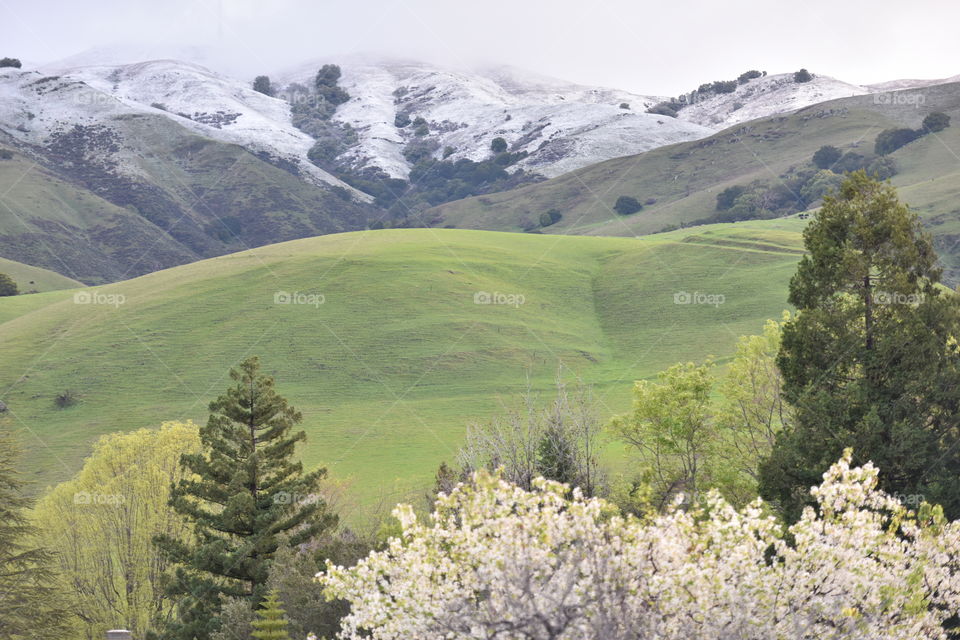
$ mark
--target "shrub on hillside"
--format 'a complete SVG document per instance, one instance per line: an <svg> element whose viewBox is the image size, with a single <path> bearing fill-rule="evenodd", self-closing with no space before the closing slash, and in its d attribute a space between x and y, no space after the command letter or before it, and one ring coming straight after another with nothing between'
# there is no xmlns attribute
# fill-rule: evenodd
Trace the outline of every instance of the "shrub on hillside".
<svg viewBox="0 0 960 640"><path fill-rule="evenodd" d="M0 160L8 160L13 158L13 152L7 149L0 149Z"/></svg>
<svg viewBox="0 0 960 640"><path fill-rule="evenodd" d="M0 60L0 68L6 67L21 68L22 66L20 59L5 57Z"/></svg>
<svg viewBox="0 0 960 640"><path fill-rule="evenodd" d="M885 155L893 152L920 137L922 132L906 128L892 128L883 131L876 137L874 150L877 155Z"/></svg>
<svg viewBox="0 0 960 640"><path fill-rule="evenodd" d="M926 116L922 123L922 130L926 133L933 133L941 131L950 126L950 117L942 112L933 112Z"/></svg>
<svg viewBox="0 0 960 640"><path fill-rule="evenodd" d="M253 90L268 96L272 96L275 94L269 77L265 75L260 75L255 78L252 85Z"/></svg>
<svg viewBox="0 0 960 640"><path fill-rule="evenodd" d="M556 223L562 218L562 215L558 209L551 209L540 215L540 227L546 227Z"/></svg>
<svg viewBox="0 0 960 640"><path fill-rule="evenodd" d="M824 145L814 153L812 160L815 165L821 169L829 169L842 155L841 151L835 147L830 145Z"/></svg>
<svg viewBox="0 0 960 640"><path fill-rule="evenodd" d="M864 167L868 161L866 157L853 151L848 151L842 155L840 159L834 162L832 169L835 173L845 173L857 171Z"/></svg>
<svg viewBox="0 0 960 640"><path fill-rule="evenodd" d="M886 180L894 176L898 172L894 159L888 156L885 156L875 159L869 163L866 167L867 174L879 180Z"/></svg>
<svg viewBox="0 0 960 640"><path fill-rule="evenodd" d="M501 137L495 137L491 142L490 149L495 153L501 153L507 150L508 146L506 140Z"/></svg>
<svg viewBox="0 0 960 640"><path fill-rule="evenodd" d="M674 118L678 116L677 110L673 108L666 103L659 103L647 109L647 113L666 116Z"/></svg>
<svg viewBox="0 0 960 640"><path fill-rule="evenodd" d="M639 200L631 196L622 195L618 197L614 205L614 211L621 215L629 215L640 211L643 207Z"/></svg>
<svg viewBox="0 0 960 640"><path fill-rule="evenodd" d="M0 297L14 296L20 294L16 283L11 277L4 273L0 273Z"/></svg>
<svg viewBox="0 0 960 640"><path fill-rule="evenodd" d="M716 198L716 209L719 211L729 210L734 204L737 198L738 198L744 193L745 189L743 186L735 185L724 189Z"/></svg>
<svg viewBox="0 0 960 640"><path fill-rule="evenodd" d="M795 82L800 83L805 83L809 82L813 79L813 75L808 72L805 68L803 68L796 72L795 71L793 78Z"/></svg>
<svg viewBox="0 0 960 640"><path fill-rule="evenodd" d="M620 102L619 108L622 109L629 110L630 108L630 104L626 102L622 102L621 104Z"/></svg>
<svg viewBox="0 0 960 640"><path fill-rule="evenodd" d="M395 115L394 126L398 128L403 128L411 124L411 120L408 114L404 112L400 112Z"/></svg>
<svg viewBox="0 0 960 640"><path fill-rule="evenodd" d="M757 70L750 70L745 72L738 76L737 80L739 84L745 84L751 80L760 77L764 74Z"/></svg>

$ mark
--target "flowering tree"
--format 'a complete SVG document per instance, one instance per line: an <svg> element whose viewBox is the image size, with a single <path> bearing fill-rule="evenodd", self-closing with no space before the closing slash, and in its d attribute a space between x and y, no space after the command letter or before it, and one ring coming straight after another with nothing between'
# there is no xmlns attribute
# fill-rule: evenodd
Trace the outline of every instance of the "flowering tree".
<svg viewBox="0 0 960 640"><path fill-rule="evenodd" d="M539 480L529 492L481 471L471 483L439 497L431 523L419 522L410 507L400 505L395 512L403 527L403 535L350 569L330 565L319 577L329 597L347 599L353 607L344 619L340 637L385 640L459 638L547 640L840 638L870 640L946 637L941 624L960 607L960 523L946 523L938 507L923 506L916 514L876 488L877 470L871 464L851 469L849 451L824 474L823 484L811 490L819 509L807 508L799 522L787 528L767 514L759 500L738 511L715 492L708 495L702 511L673 509L648 520L620 516L612 505L553 482Z"/></svg>

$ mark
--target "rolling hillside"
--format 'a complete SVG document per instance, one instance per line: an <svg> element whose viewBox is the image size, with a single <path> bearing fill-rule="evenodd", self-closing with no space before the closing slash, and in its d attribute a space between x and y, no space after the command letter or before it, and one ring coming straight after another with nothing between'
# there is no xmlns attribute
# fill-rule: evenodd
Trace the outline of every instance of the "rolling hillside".
<svg viewBox="0 0 960 640"><path fill-rule="evenodd" d="M638 155L610 160L544 182L504 192L449 203L430 210L445 226L517 231L536 226L540 214L554 208L564 216L559 222L541 230L546 233L628 236L654 233L667 227L705 218L715 214L716 196L725 188L761 180L774 184L792 167L806 164L821 145L833 145L844 151L872 154L874 140L881 130L892 127L919 127L923 117L934 110L950 114L955 125L935 135L926 136L890 154L900 171L892 180L904 199L918 210L935 237L952 281L960 279L960 254L956 249L960 223L960 82L885 94L857 96L814 105L788 115L760 119L737 125L706 139L664 147ZM656 200L635 215L619 216L612 208L620 195L634 196L641 202Z"/></svg>
<svg viewBox="0 0 960 640"><path fill-rule="evenodd" d="M368 505L389 493L427 484L441 460L452 460L467 423L490 415L530 377L534 389L548 390L560 366L568 381L577 375L597 388L604 417L628 409L631 380L651 375L678 360L729 355L738 335L758 332L766 318L777 317L785 305L786 284L799 257L799 220L706 227L643 238L558 237L457 230L395 230L339 234L278 244L177 267L113 285L0 299L0 389L15 427L27 429L28 467L42 485L75 472L96 435L183 418L205 420L207 403L225 387L227 368L249 354L259 354L284 395L304 413L309 439L306 462L328 465L336 478L350 477ZM721 304L676 304L674 296L686 292L698 301L705 294L725 296ZM57 409L54 397L69 389L79 400L75 406Z"/></svg>
<svg viewBox="0 0 960 640"><path fill-rule="evenodd" d="M21 293L31 293L67 289L79 287L82 283L52 271L24 264L0 257L0 272L9 276L16 282Z"/></svg>

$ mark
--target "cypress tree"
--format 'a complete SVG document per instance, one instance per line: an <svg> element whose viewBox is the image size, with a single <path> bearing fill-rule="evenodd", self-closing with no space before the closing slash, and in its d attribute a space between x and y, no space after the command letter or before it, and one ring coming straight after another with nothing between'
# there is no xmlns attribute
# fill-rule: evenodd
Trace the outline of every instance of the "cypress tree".
<svg viewBox="0 0 960 640"><path fill-rule="evenodd" d="M251 623L255 629L251 636L258 640L289 640L289 635L287 631L288 622L277 593L274 589L268 593L266 599L257 613L257 619Z"/></svg>
<svg viewBox="0 0 960 640"><path fill-rule="evenodd" d="M179 565L167 592L178 601L178 618L167 627L164 637L174 640L205 640L220 627L217 617L223 596L245 598L255 607L263 598L270 564L277 549L284 542L293 546L306 542L335 523L336 517L328 513L317 486L326 473L324 468L305 474L300 463L293 460L297 443L306 439L303 431L291 432L303 417L274 390L274 379L260 372L259 358L251 357L229 373L235 384L210 405L211 416L200 432L202 450L199 454L183 455L180 464L191 474L172 487L171 506L194 524L195 541L187 542L160 535L156 541L160 549Z"/></svg>
<svg viewBox="0 0 960 640"><path fill-rule="evenodd" d="M24 483L20 480L17 465L19 458L19 446L11 434L0 428L0 637L13 640L65 638L69 615L62 607L64 595L56 589L57 579L53 567L54 556L48 550L32 545L30 541L36 533L27 513L33 501L23 493Z"/></svg>

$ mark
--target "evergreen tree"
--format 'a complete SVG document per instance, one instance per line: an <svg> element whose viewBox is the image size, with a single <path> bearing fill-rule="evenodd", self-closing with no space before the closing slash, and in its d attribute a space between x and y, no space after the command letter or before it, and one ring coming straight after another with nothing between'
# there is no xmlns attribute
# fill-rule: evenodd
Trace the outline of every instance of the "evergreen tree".
<svg viewBox="0 0 960 640"><path fill-rule="evenodd" d="M59 593L54 586L57 582L53 567L55 557L48 550L34 546L30 541L37 534L28 514L33 501L22 493L24 487L17 470L19 447L12 435L0 428L0 637L10 640L50 640L64 638L70 617L63 607L65 594Z"/></svg>
<svg viewBox="0 0 960 640"><path fill-rule="evenodd" d="M325 473L325 468L304 474L300 463L293 460L296 444L305 439L304 431L292 432L292 427L301 421L301 415L274 391L274 379L261 373L258 357L251 357L229 373L236 384L210 405L211 416L200 432L202 453L181 456L182 467L196 477L184 479L172 488L171 506L193 523L196 541L189 543L166 536L156 538L161 551L180 564L168 590L178 601L179 618L166 629L166 638L182 640L205 640L220 626L217 617L222 596L246 598L253 607L263 599L269 567L276 549L284 542L293 545L304 543L333 525L337 519L326 512L326 505L316 490Z"/></svg>
<svg viewBox="0 0 960 640"><path fill-rule="evenodd" d="M275 94L269 77L265 75L260 75L255 78L252 86L253 90L268 96L272 96Z"/></svg>
<svg viewBox="0 0 960 640"><path fill-rule="evenodd" d="M261 607L257 612L257 619L252 623L255 630L251 636L258 640L289 640L287 629L288 622L276 591L270 591Z"/></svg>
<svg viewBox="0 0 960 640"><path fill-rule="evenodd" d="M794 422L778 434L771 455L760 468L760 489L762 497L780 502L789 520L798 517L804 505L810 503L808 488L819 483L822 473L850 446L859 462L872 461L881 469L880 484L889 493L942 504L949 518L960 517L960 439L956 427L960 414L960 329L958 297L939 288L940 272L930 238L923 230L916 214L898 200L895 189L858 171L844 181L838 195L826 197L824 207L803 233L807 252L790 284L789 302L799 309L799 316L785 324L777 362L784 378L783 394L795 410Z"/></svg>

